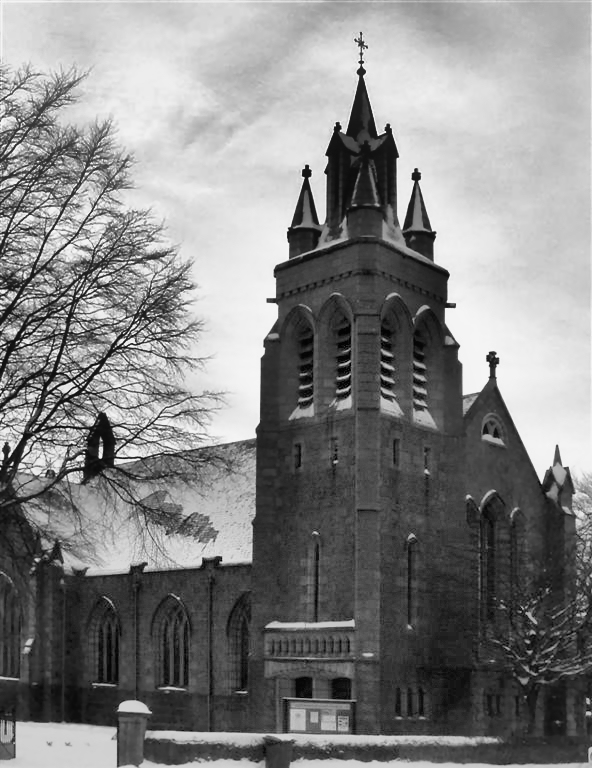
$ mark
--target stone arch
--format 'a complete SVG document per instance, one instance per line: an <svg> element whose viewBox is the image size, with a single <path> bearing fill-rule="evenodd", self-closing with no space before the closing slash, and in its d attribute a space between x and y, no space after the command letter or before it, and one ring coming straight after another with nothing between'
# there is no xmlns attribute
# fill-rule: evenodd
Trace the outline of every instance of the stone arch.
<svg viewBox="0 0 592 768"><path fill-rule="evenodd" d="M236 601L229 615L226 630L229 647L229 679L231 691L244 691L248 690L249 675L250 632L251 614L251 591L242 593Z"/></svg>
<svg viewBox="0 0 592 768"><path fill-rule="evenodd" d="M385 298L380 315L380 370L381 404L382 409L395 415L410 412L412 399L412 357L413 321L407 306L399 294L391 293Z"/></svg>
<svg viewBox="0 0 592 768"><path fill-rule="evenodd" d="M497 609L500 603L507 601L509 594L510 546L508 526L508 516L505 503L497 491L492 489L483 496L480 506L481 517L480 536L480 597L483 619L490 621L495 620Z"/></svg>
<svg viewBox="0 0 592 768"><path fill-rule="evenodd" d="M111 599L103 594L96 602L89 616L87 627L88 648L86 669L89 681L97 683L117 685L119 681L119 671L121 627L118 611Z"/></svg>
<svg viewBox="0 0 592 768"><path fill-rule="evenodd" d="M281 415L285 418L301 418L314 415L316 380L316 331L314 318L312 312L308 306L300 304L291 309L284 319L279 330L280 344L280 379L285 390L283 401L286 411Z"/></svg>
<svg viewBox="0 0 592 768"><path fill-rule="evenodd" d="M182 600L177 595L169 594L161 602L154 613L151 624L151 632L153 644L154 658L155 681L157 687L171 687L186 688L189 683L189 676L191 629L188 612Z"/></svg>
<svg viewBox="0 0 592 768"><path fill-rule="evenodd" d="M412 378L412 391L414 420L418 423L428 427L436 428L442 424L444 400L444 362L443 355L445 334L442 325L431 308L425 305L418 310L415 316L413 325Z"/></svg>
<svg viewBox="0 0 592 768"><path fill-rule="evenodd" d="M354 378L353 374L354 356L354 314L349 303L342 294L333 293L321 308L318 318L318 365L320 386L319 395L323 407L331 406L339 410L351 407L353 400Z"/></svg>

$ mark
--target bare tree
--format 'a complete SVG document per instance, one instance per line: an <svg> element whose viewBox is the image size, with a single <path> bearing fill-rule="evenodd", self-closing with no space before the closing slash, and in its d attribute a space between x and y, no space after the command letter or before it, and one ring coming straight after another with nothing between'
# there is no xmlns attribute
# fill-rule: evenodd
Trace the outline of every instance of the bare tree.
<svg viewBox="0 0 592 768"><path fill-rule="evenodd" d="M534 733L537 705L541 691L566 679L583 677L592 670L592 650L589 638L589 624L590 606L586 595L576 595L566 600L550 587L544 586L515 596L510 604L499 602L500 615L488 639L501 655L502 660L510 670L521 692L528 713L527 728L529 734Z"/></svg>
<svg viewBox="0 0 592 768"><path fill-rule="evenodd" d="M0 475L0 509L57 492L68 478L88 478L106 467L121 467L111 473L114 492L134 502L133 480L149 481L193 474L209 455L192 450L203 444L209 416L219 402L218 394L191 392L186 376L204 363L194 352L203 325L192 313L194 290L191 261L182 258L149 211L126 207L125 194L132 186L133 158L118 146L110 120L81 128L63 121L67 107L76 102L78 87L84 77L74 70L47 75L26 68L16 72L0 69L0 436L4 444ZM46 474L43 482L26 478Z"/></svg>

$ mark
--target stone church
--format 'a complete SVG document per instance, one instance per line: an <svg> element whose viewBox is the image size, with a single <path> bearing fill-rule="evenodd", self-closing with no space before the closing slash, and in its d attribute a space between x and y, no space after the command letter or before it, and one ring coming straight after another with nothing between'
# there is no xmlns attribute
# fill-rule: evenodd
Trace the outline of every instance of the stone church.
<svg viewBox="0 0 592 768"><path fill-rule="evenodd" d="M497 620L496 610L520 586L549 577L558 593L568 589L573 552L572 482L557 450L543 481L539 480L497 386L497 355L484 349L484 388L463 396L459 345L447 324L449 272L436 259L435 239L416 169L402 228L398 212L397 146L390 124L378 132L361 62L348 126L336 122L326 152L326 220L319 222L306 167L289 233L287 259L275 267L277 320L265 339L261 371L261 416L256 439L217 447L221 455L233 458L233 473L208 465L199 491L178 484L151 495L149 507L154 511L149 541L139 541L124 511L101 496L101 473L61 494L54 490L30 514L58 521L67 502L85 512L84 540L78 550L38 543L35 557L19 570L13 557L0 560L0 706L17 701L20 717L112 724L119 701L137 697L152 709L150 727L215 731L506 734L522 730L525 716L519 692L504 664L490 653L485 640ZM540 698L540 729L573 735L583 728L582 698L576 687L562 686ZM107 454L118 436L102 415L90 437ZM159 525L161 511L172 513L176 525Z"/></svg>

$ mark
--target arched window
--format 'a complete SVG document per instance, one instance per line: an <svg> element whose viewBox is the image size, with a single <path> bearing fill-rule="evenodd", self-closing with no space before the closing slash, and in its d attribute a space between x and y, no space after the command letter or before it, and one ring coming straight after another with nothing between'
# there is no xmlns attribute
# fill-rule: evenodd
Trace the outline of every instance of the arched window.
<svg viewBox="0 0 592 768"><path fill-rule="evenodd" d="M413 339L413 406L415 411L426 411L428 408L428 371L426 357L426 347L427 345L424 333L420 330L416 330Z"/></svg>
<svg viewBox="0 0 592 768"><path fill-rule="evenodd" d="M312 406L314 397L314 335L312 329L307 325L303 325L301 328L297 338L298 360L298 407L301 409L306 409Z"/></svg>
<svg viewBox="0 0 592 768"><path fill-rule="evenodd" d="M153 623L153 637L156 653L156 677L158 686L188 687L189 677L190 627L186 610L179 598L169 595L161 604L155 615L155 619Z"/></svg>
<svg viewBox="0 0 592 768"><path fill-rule="evenodd" d="M488 414L483 420L481 433L483 441L487 442L493 445L497 445L501 447L506 445L505 431L501 420L494 414Z"/></svg>
<svg viewBox="0 0 592 768"><path fill-rule="evenodd" d="M493 619L495 615L496 601L497 597L496 572L496 526L494 514L491 510L486 510L483 516L481 534L481 550L482 560L481 564L482 574L482 597L485 617L488 619Z"/></svg>
<svg viewBox="0 0 592 768"><path fill-rule="evenodd" d="M337 401L345 401L351 396L352 386L352 341L351 324L345 317L341 317L336 322L334 327L335 341L335 397Z"/></svg>
<svg viewBox="0 0 592 768"><path fill-rule="evenodd" d="M512 512L510 520L510 572L512 605L518 600L523 587L525 548L524 523L524 518L521 510L517 508Z"/></svg>
<svg viewBox="0 0 592 768"><path fill-rule="evenodd" d="M407 556L406 561L407 568L406 579L407 624L409 628L413 628L417 622L417 606L418 550L418 541L414 534L410 534L407 540L406 551Z"/></svg>
<svg viewBox="0 0 592 768"><path fill-rule="evenodd" d="M249 592L245 592L237 600L230 614L227 625L227 634L229 642L230 666L230 688L234 691L248 691L249 677L250 620L251 616L251 597Z"/></svg>
<svg viewBox="0 0 592 768"><path fill-rule="evenodd" d="M380 373L380 384L381 398L391 402L395 401L395 392L397 380L397 362L395 358L395 331L392 324L386 318L381 322Z"/></svg>
<svg viewBox="0 0 592 768"><path fill-rule="evenodd" d="M20 673L21 618L20 602L13 581L5 574L0 571L0 675L4 677L18 678Z"/></svg>
<svg viewBox="0 0 592 768"><path fill-rule="evenodd" d="M92 613L88 631L89 645L90 677L94 682L104 684L119 684L119 651L120 625L114 605L108 598L103 597L97 603Z"/></svg>
<svg viewBox="0 0 592 768"><path fill-rule="evenodd" d="M308 565L304 572L305 584L305 609L307 620L313 622L318 622L321 610L321 571L322 563L321 538L319 533L315 529L311 534L308 544L307 557Z"/></svg>

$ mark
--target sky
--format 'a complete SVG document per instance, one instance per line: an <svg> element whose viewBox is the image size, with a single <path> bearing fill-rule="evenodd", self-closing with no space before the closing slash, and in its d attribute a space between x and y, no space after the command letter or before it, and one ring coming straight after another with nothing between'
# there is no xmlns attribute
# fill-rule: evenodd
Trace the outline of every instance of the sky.
<svg viewBox="0 0 592 768"><path fill-rule="evenodd" d="M366 81L378 130L390 121L399 151L399 219L404 219L414 166L422 170L422 190L436 238L434 259L450 272L447 324L460 345L465 394L481 390L488 378L487 352L494 349L499 356L498 385L540 478L551 462L558 442L564 463L577 471L592 471L590 272L590 4L586 2L141 2L65 2L0 0L2 62L16 68L27 61L42 71L75 65L90 72L72 120L114 117L121 143L136 156L134 205L151 206L185 256L194 257L198 292L196 310L207 324L198 353L212 357L195 387L227 392L227 407L215 416L210 429L214 439L225 442L253 437L259 418L259 373L263 339L275 320L277 308L265 300L275 295L273 267L288 258L286 235L299 194L302 168L308 162L319 218L324 219L324 155L336 121L347 124L355 89L358 50L353 40L362 31L367 42Z"/></svg>

